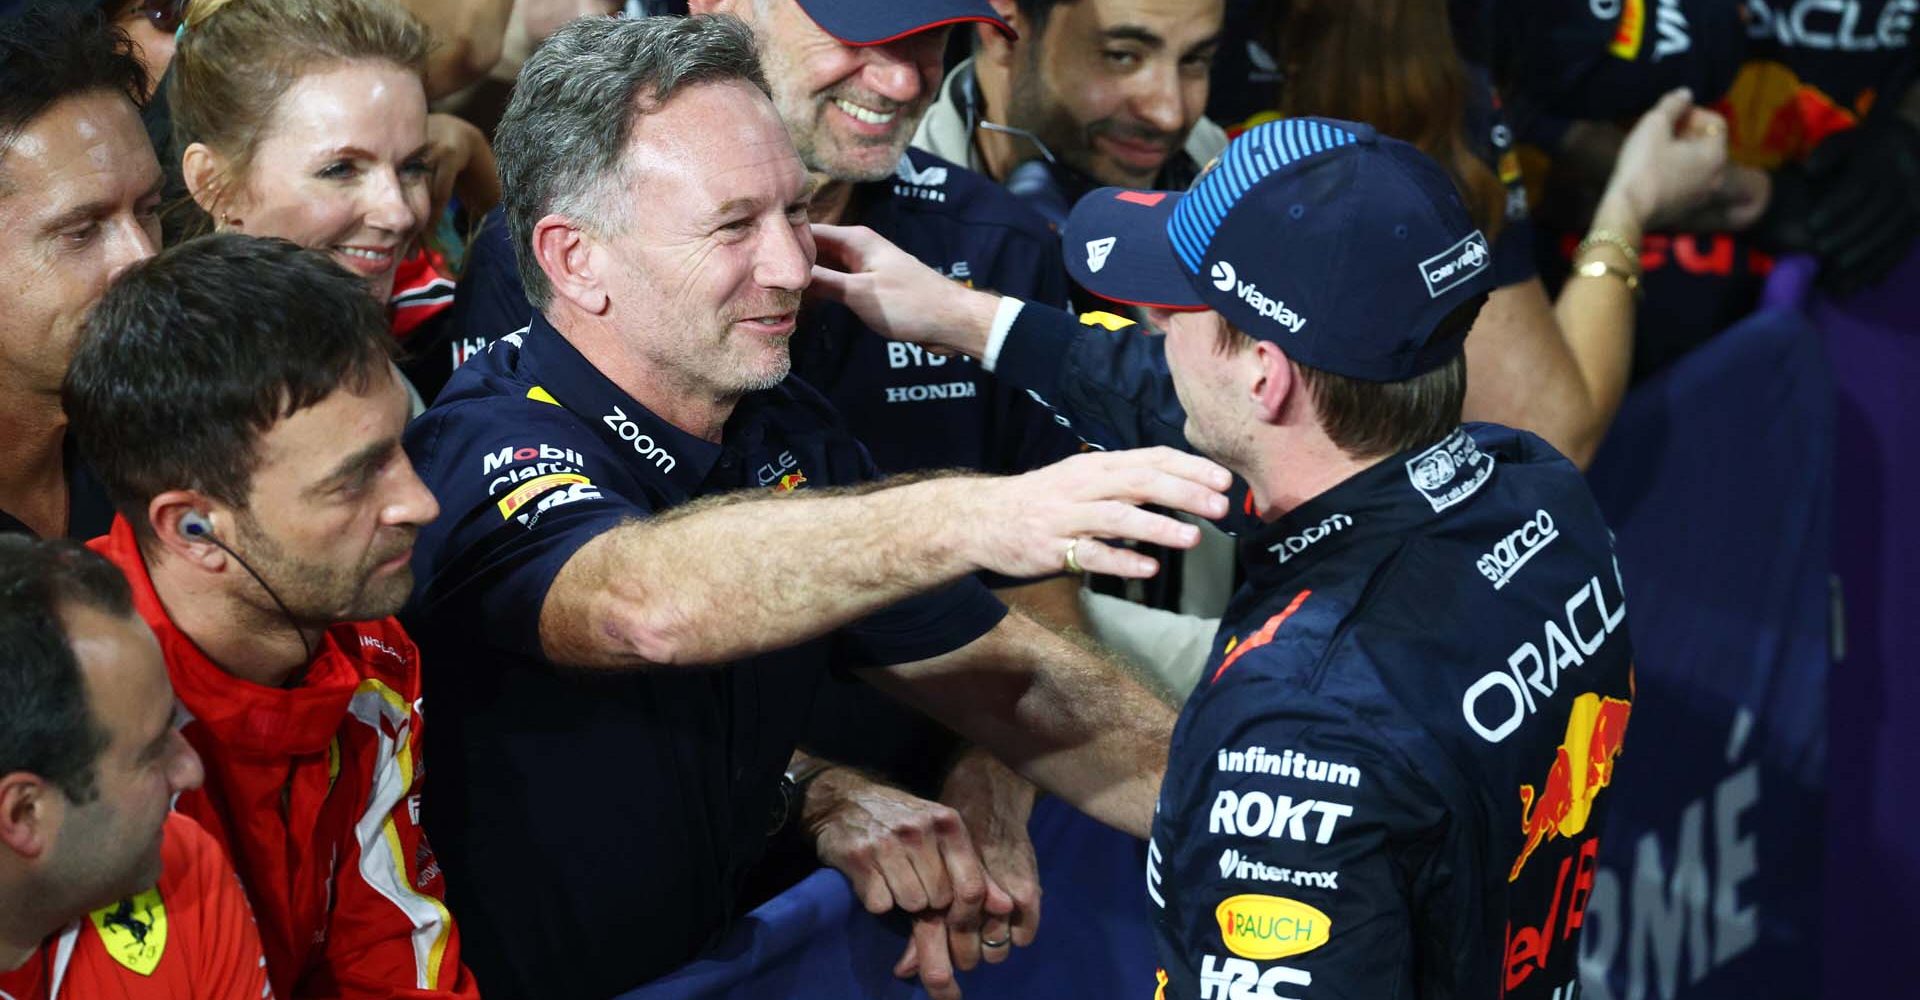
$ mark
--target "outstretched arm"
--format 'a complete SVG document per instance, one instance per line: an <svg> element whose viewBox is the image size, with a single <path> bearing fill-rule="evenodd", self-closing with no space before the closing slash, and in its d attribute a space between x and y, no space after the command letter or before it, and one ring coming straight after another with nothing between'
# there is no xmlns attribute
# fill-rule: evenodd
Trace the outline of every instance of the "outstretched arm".
<svg viewBox="0 0 1920 1000"><path fill-rule="evenodd" d="M1139 578L1158 571L1154 560L1097 539L1131 539L1182 549L1198 543L1195 527L1137 508L1147 503L1215 518L1225 513L1229 473L1210 461L1166 449L1080 455L1018 477L945 477L745 502L723 499L694 503L651 519L621 524L583 545L557 573L540 612L540 637L547 656L558 663L594 667L711 664L806 641L900 601L982 569L1022 579L1060 571L1070 544L1085 570Z"/></svg>

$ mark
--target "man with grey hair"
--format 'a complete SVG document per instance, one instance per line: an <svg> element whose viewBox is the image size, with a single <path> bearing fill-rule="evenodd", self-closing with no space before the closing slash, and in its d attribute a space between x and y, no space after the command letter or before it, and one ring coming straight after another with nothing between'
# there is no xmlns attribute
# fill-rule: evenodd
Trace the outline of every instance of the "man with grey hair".
<svg viewBox="0 0 1920 1000"><path fill-rule="evenodd" d="M941 51L955 25L1008 30L986 0L930 0L882 6L856 0L693 0L691 12L733 14L752 27L774 104L816 188L808 209L812 222L866 225L959 283L1060 306L1067 302L1066 271L1057 235L1002 187L979 174L907 146L939 83ZM830 759L876 775L826 811L854 818L887 808L936 824L957 811L987 872L984 922L971 921L972 900L947 908L950 959L961 968L1002 960L1035 937L1040 909L1039 876L1027 828L1035 790L982 749L964 748L951 731L841 670L824 684L801 743L814 759L795 763L806 770ZM887 474L952 469L1011 475L1040 467L1080 451L1077 437L1034 397L996 379L971 358L945 357L886 343L840 304L819 302L802 309L792 347L793 371L825 396ZM519 328L531 316L503 209L491 214L473 248L453 309L462 344L481 345ZM1049 624L1087 630L1075 574L1029 581L984 574L981 579L1004 601ZM788 881L813 865L817 844L783 842L770 852L763 871L768 884ZM889 910L894 902L849 866L844 838L822 837L817 845L822 860L846 869L870 907ZM841 768L810 788L816 796L850 783L854 771ZM901 969L946 962L947 954L921 960L915 947Z"/></svg>
<svg viewBox="0 0 1920 1000"><path fill-rule="evenodd" d="M866 678L931 714L1089 814L1138 836L1147 828L1170 733L1170 708L1105 660L996 602L970 574L1033 578L1065 568L1148 576L1153 561L1097 538L1192 545L1194 528L1133 507L1144 502L1220 517L1228 476L1212 463L1162 450L1084 455L1014 478L949 477L873 483L878 470L826 401L789 372L788 342L813 261L806 174L761 77L750 31L729 17L577 21L557 33L526 63L496 141L519 268L536 311L529 324L467 363L407 435L407 449L444 511L419 537L414 561L421 584L407 618L435 676L431 826L477 974L492 996L604 996L669 971L715 941L734 915L741 879L775 827L818 822L803 774L781 780L828 662L863 667ZM979 869L952 861L969 853L964 828L947 827L932 851L884 855L881 888L908 910L960 897ZM950 977L920 970L934 995L957 995Z"/></svg>

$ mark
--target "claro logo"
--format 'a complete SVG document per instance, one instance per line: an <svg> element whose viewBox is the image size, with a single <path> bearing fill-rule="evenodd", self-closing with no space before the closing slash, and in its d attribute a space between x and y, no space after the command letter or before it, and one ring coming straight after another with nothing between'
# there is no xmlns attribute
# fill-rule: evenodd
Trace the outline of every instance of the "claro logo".
<svg viewBox="0 0 1920 1000"><path fill-rule="evenodd" d="M663 472L671 472L677 464L675 459L637 426L624 412L622 408L616 405L611 413L603 417L603 422L622 440L628 442L641 457L649 459Z"/></svg>

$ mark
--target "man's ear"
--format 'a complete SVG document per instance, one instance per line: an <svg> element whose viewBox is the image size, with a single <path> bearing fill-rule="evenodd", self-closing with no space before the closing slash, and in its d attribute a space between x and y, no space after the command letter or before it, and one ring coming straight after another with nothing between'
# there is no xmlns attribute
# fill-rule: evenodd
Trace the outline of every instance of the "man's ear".
<svg viewBox="0 0 1920 1000"><path fill-rule="evenodd" d="M189 531L187 525L188 514L198 515L211 530L214 537L219 537L220 526L215 520L214 504L204 495L192 490L170 490L157 495L149 502L147 516L160 546L167 554L210 571L216 571L224 566L226 554L205 535Z"/></svg>
<svg viewBox="0 0 1920 1000"><path fill-rule="evenodd" d="M202 210L214 218L224 227L238 226L237 207L230 191L231 185L226 158L203 143L196 142L188 146L183 155L182 166L183 179L191 197Z"/></svg>
<svg viewBox="0 0 1920 1000"><path fill-rule="evenodd" d="M1257 414L1262 423L1280 424L1290 398L1303 389L1296 370L1281 349L1270 341L1255 339L1252 348L1248 353L1254 378L1249 387L1249 395L1257 410Z"/></svg>
<svg viewBox="0 0 1920 1000"><path fill-rule="evenodd" d="M977 38L976 59L1004 67L1010 63L1016 43L996 27L988 24L975 24ZM1015 0L988 0L994 10L1019 36L1019 43L1034 44L1038 41L1031 34L1031 25L1022 18Z"/></svg>
<svg viewBox="0 0 1920 1000"><path fill-rule="evenodd" d="M535 224L530 247L553 289L554 295L593 315L603 314L609 305L609 296L597 271L595 250L597 241L573 220L563 215L549 214Z"/></svg>
<svg viewBox="0 0 1920 1000"><path fill-rule="evenodd" d="M41 859L52 848L66 804L64 793L43 778L29 772L17 771L0 776L0 845L29 861Z"/></svg>

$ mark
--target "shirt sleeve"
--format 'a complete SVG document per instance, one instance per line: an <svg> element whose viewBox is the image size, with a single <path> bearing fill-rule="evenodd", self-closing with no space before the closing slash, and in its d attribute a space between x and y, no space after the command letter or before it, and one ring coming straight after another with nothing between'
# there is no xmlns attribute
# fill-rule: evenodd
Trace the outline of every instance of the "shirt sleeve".
<svg viewBox="0 0 1920 1000"><path fill-rule="evenodd" d="M1698 102L1709 103L1724 94L1749 52L1749 38L1741 4L1722 0L1623 0L1613 4L1553 3L1503 4L1508 55L1502 79L1541 102L1547 111L1566 118L1611 120L1636 117L1674 87L1690 86Z"/></svg>
<svg viewBox="0 0 1920 1000"><path fill-rule="evenodd" d="M1233 996L1235 983L1293 986L1275 994L1325 999L1412 996L1417 955L1413 932L1423 845L1443 821L1444 811L1422 808L1433 796L1361 720L1367 713L1259 671L1255 653L1221 680L1243 688L1212 699L1184 746L1211 756L1189 802L1168 805L1185 810L1193 841L1180 846L1177 875L1167 879L1187 964L1199 977L1191 996Z"/></svg>
<svg viewBox="0 0 1920 1000"><path fill-rule="evenodd" d="M301 987L304 993L360 1000L403 998L479 998L474 978L460 960L460 936L444 900L444 877L419 821L421 765L421 715L404 695L383 687L376 706L355 698L354 714L379 712L379 718L360 718L381 734L378 753L367 762L373 769L368 800L354 827L354 837L337 858L323 969L309 973Z"/></svg>
<svg viewBox="0 0 1920 1000"><path fill-rule="evenodd" d="M1164 339L1119 316L1102 312L1085 313L1081 317L1028 301L1016 317L1000 349L994 374L1032 393L1032 397L1065 419L1084 442L1103 449L1164 445L1192 451L1184 436L1185 413L1175 394L1165 356Z"/></svg>
<svg viewBox="0 0 1920 1000"><path fill-rule="evenodd" d="M417 592L409 618L426 635L445 629L485 629L487 645L544 663L538 623L545 596L558 572L582 546L622 521L651 515L653 501L598 438L562 408L533 400L497 399L472 400L434 411L408 428L405 443L419 473L441 505L440 516L421 533L414 561Z"/></svg>
<svg viewBox="0 0 1920 1000"><path fill-rule="evenodd" d="M274 996L268 980L263 948L256 923L239 878L217 842L189 817L176 813L168 817L166 837L177 845L182 890L162 894L179 901L175 912L192 914L192 995L207 1000L260 1000ZM172 870L163 881L172 881Z"/></svg>

